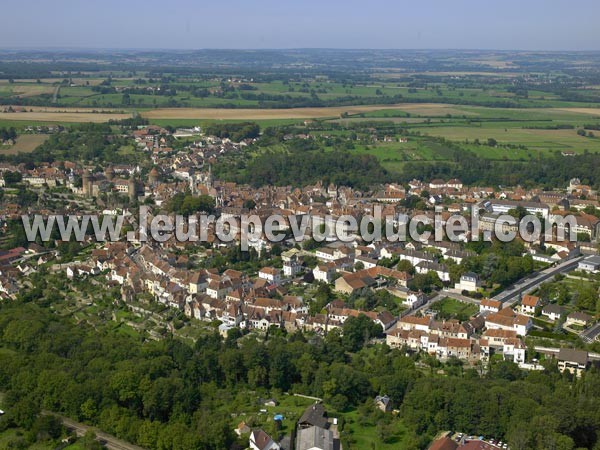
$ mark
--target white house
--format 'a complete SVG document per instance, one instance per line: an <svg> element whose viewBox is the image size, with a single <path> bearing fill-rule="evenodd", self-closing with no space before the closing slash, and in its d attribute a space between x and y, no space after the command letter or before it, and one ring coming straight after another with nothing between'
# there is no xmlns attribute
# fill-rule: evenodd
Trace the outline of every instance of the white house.
<svg viewBox="0 0 600 450"><path fill-rule="evenodd" d="M188 287L188 292L191 294L197 294L206 291L208 284L208 279L206 275L200 272L195 272L190 274L189 278Z"/></svg>
<svg viewBox="0 0 600 450"><path fill-rule="evenodd" d="M600 256L594 255L595 256L590 256L579 262L578 266L578 270L581 270L590 273L600 273Z"/></svg>
<svg viewBox="0 0 600 450"><path fill-rule="evenodd" d="M259 278L264 279L270 283L275 284L279 284L281 281L281 272L279 269L272 267L263 267L258 273Z"/></svg>
<svg viewBox="0 0 600 450"><path fill-rule="evenodd" d="M433 263L434 261L433 257L429 254L414 250L407 249L396 252L398 256L400 260L405 260L409 261L412 265L416 267L419 263L424 262L428 262ZM383 256L383 250L382 252L382 258Z"/></svg>
<svg viewBox="0 0 600 450"><path fill-rule="evenodd" d="M545 306L542 310L542 315L549 318L549 319L553 321L560 320L564 314L564 311L562 307L558 305L554 304L550 304Z"/></svg>
<svg viewBox="0 0 600 450"><path fill-rule="evenodd" d="M514 323L513 328L519 336L526 336L531 328L533 327L533 323L530 317L525 316L521 315L516 315Z"/></svg>
<svg viewBox="0 0 600 450"><path fill-rule="evenodd" d="M567 317L565 324L568 326L573 325L585 327L589 325L589 324L593 322L593 317L583 312L571 312Z"/></svg>
<svg viewBox="0 0 600 450"><path fill-rule="evenodd" d="M300 263L297 258L293 258L288 261L284 261L283 264L283 272L285 277L293 277L298 274L301 270L302 269L302 265Z"/></svg>
<svg viewBox="0 0 600 450"><path fill-rule="evenodd" d="M216 299L224 299L228 293L233 290L233 286L230 280L227 279L223 280L211 280L208 284L206 290L206 294L210 297Z"/></svg>
<svg viewBox="0 0 600 450"><path fill-rule="evenodd" d="M253 430L250 435L249 442L250 448L253 450L279 450L280 447L267 433L260 429L256 430Z"/></svg>
<svg viewBox="0 0 600 450"><path fill-rule="evenodd" d="M508 338L503 344L503 354L505 358L512 356L512 361L518 364L525 362L525 358L526 348L521 339L515 338Z"/></svg>
<svg viewBox="0 0 600 450"><path fill-rule="evenodd" d="M511 330L516 331L517 335L524 336L526 335L533 325L533 323L530 317L515 313L509 306L497 312L488 314L485 318L485 325L488 330Z"/></svg>
<svg viewBox="0 0 600 450"><path fill-rule="evenodd" d="M424 304L426 300L426 295L421 292L410 292L407 297L407 298L403 300L402 304L410 309L415 309L419 307Z"/></svg>
<svg viewBox="0 0 600 450"><path fill-rule="evenodd" d="M460 282L455 284L455 289L461 291L476 292L481 285L480 280L478 275L472 272L467 272L460 277Z"/></svg>
<svg viewBox="0 0 600 450"><path fill-rule="evenodd" d="M521 313L531 316L535 314L536 308L540 306L541 302L540 298L536 296L530 295L526 295L522 297L521 306Z"/></svg>
<svg viewBox="0 0 600 450"><path fill-rule="evenodd" d="M377 260L372 259L365 256L357 256L355 259L355 264L359 262L363 264L364 269L369 269L377 266Z"/></svg>
<svg viewBox="0 0 600 450"><path fill-rule="evenodd" d="M442 264L440 264L433 262L422 261L416 265L416 269L417 273L422 274L426 274L429 272L435 272L442 281L446 282L450 282L450 275L446 266Z"/></svg>
<svg viewBox="0 0 600 450"><path fill-rule="evenodd" d="M336 257L334 249L327 247L321 247L316 250L316 256L319 260L326 261L332 261L336 259Z"/></svg>
<svg viewBox="0 0 600 450"><path fill-rule="evenodd" d="M496 313L500 311L502 304L500 301L489 299L483 299L480 303L480 311L483 312L489 312Z"/></svg>
<svg viewBox="0 0 600 450"><path fill-rule="evenodd" d="M313 269L313 275L316 281L321 281L327 283L332 283L333 279L336 272L334 264L330 263L325 263L319 264Z"/></svg>
<svg viewBox="0 0 600 450"><path fill-rule="evenodd" d="M506 214L511 210L517 209L519 207L524 208L530 215L541 215L544 220L548 216L550 209L548 205L540 202L528 202L526 201L522 202L506 200L489 200L484 202L480 205L488 211L498 214Z"/></svg>

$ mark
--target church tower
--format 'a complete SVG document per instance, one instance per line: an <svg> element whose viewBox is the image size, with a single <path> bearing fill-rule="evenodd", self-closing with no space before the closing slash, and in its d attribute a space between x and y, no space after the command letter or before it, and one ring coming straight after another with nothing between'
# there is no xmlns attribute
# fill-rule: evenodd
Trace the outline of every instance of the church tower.
<svg viewBox="0 0 600 450"><path fill-rule="evenodd" d="M212 166L213 165L209 164L208 171L208 173L205 180L205 184L208 189L210 189L213 187L214 181L212 171Z"/></svg>

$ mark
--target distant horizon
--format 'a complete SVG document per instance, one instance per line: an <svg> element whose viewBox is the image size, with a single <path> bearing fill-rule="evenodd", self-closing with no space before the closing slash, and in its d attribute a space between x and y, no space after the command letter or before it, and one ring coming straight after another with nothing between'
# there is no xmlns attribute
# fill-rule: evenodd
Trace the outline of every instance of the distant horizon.
<svg viewBox="0 0 600 450"><path fill-rule="evenodd" d="M446 51L467 52L500 52L509 53L514 52L527 53L600 53L600 48L579 50L575 49L541 49L497 48L437 48L433 47L429 48L411 48L375 47L203 47L195 48L173 47L80 47L49 46L47 47L39 46L6 47L0 46L0 51L114 51L169 51L184 52L207 51L315 51L324 51L328 50L343 51L399 51L416 52L421 51L442 52Z"/></svg>
<svg viewBox="0 0 600 450"><path fill-rule="evenodd" d="M167 3L156 0L106 0L100 4L68 0L49 2L38 0L5 0L2 7L3 17L7 18L0 29L0 41L4 48L101 49L245 49L249 50L326 48L331 49L412 49L433 50L456 49L524 51L599 51L600 32L596 19L600 16L600 3L593 0L505 0L501 2L482 2L478 0L457 0L453 2L431 0L425 4L399 1L373 0L367 4L359 0L297 1L270 0L213 2L198 0L177 0Z"/></svg>

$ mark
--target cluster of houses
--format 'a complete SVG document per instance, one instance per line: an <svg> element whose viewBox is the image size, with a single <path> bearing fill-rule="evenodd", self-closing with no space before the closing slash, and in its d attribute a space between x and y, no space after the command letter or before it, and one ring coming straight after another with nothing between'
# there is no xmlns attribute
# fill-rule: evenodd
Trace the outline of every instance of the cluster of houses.
<svg viewBox="0 0 600 450"><path fill-rule="evenodd" d="M383 280L393 280L395 285L406 287L412 276L408 273L387 268L381 265L382 260L389 260L408 261L414 268L416 273L423 274L434 272L443 283L450 283L450 273L448 265L445 261L452 261L459 265L465 259L473 256L473 252L462 250L459 243L442 241L438 242L431 239L423 242L393 243L372 243L367 246L343 247L326 246L317 249L315 253L319 263L313 271L315 280L335 284L335 290L340 293L351 294L358 290L371 287L380 287ZM459 288L475 291L480 285L478 280L473 287L464 285ZM355 271L351 272L353 267Z"/></svg>
<svg viewBox="0 0 600 450"><path fill-rule="evenodd" d="M344 302L338 300L328 304L326 314L308 315L308 306L301 296L288 295L288 288L282 284L283 277L282 270L274 267L261 268L256 277L250 277L239 271L228 269L221 273L215 270L188 270L171 254L145 244L139 249L119 241L93 250L89 260L70 265L66 269L67 277L84 277L105 273L109 281L121 287L122 299L127 302L135 298L136 293L147 292L157 302L183 311L188 317L210 322L221 321L220 330L225 335L230 328L265 330L272 326L292 331L300 329L323 333L336 328L341 328L346 319L364 314L369 317L385 331L395 323L396 317L386 311L374 312L347 308ZM389 276L397 272L382 268L384 274Z"/></svg>
<svg viewBox="0 0 600 450"><path fill-rule="evenodd" d="M386 333L386 343L393 348L406 348L412 351L427 353L443 360L453 357L473 362L478 361L488 361L491 354L501 354L506 359L522 365L525 361L525 353L526 347L521 339L526 333L520 329L520 323L525 322L520 315L516 314L509 308L505 308L496 313L487 315L481 314L463 323L456 320L437 321L431 316L418 317L410 315L399 319L395 327Z"/></svg>
<svg viewBox="0 0 600 450"><path fill-rule="evenodd" d="M216 270L190 270L186 269L187 259L148 244L138 247L118 241L93 250L89 260L69 265L66 269L68 277L94 276L104 272L110 282L121 286L122 298L126 303L135 298L137 293L146 292L157 302L182 311L189 317L208 322L220 321L219 329L224 336L232 327L265 331L273 326L289 331L310 330L324 334L336 328L341 329L348 318L366 315L385 332L387 344L392 347L425 352L444 360L453 357L469 361L488 361L491 354L501 354L505 358L521 365L525 364L525 346L522 340L533 326L532 318L539 313L551 320L566 319L565 326L588 326L594 319L582 312L573 312L567 315L562 308L554 304L543 305L540 297L525 295L515 310L494 299L482 299L479 303L479 314L465 322L454 320L439 321L431 316L409 315L426 302L427 298L423 293L410 291L405 285L411 276L407 273L377 265L369 268L337 272L335 262L341 259L351 259L357 253L341 247L317 250L318 259L329 261L318 265L311 273L302 266L303 251L294 248L282 253L283 269L270 266L261 268L256 276L251 277L240 271L228 269L220 273ZM289 285L295 272L289 268L295 263L302 267L304 275L294 281L304 283L306 279L318 280L322 264L332 264L337 277L333 282L334 291L345 294L351 294L364 289L383 288L401 299L407 310L398 316L384 310L364 311L349 307L340 299L330 302L321 313L310 315L308 304L302 296L289 294Z"/></svg>
<svg viewBox="0 0 600 450"><path fill-rule="evenodd" d="M26 269L24 265L19 265L15 268L15 263L20 260L27 250L21 247L20 247L5 251L0 251L0 299L14 299L20 287L20 279Z"/></svg>
<svg viewBox="0 0 600 450"><path fill-rule="evenodd" d="M480 276L471 272L464 273L459 280L452 280L450 267L474 256L462 243L430 240L403 242L362 242L358 237L353 242L344 244L329 239L313 252L296 248L293 240L283 241L282 267L264 267L254 276L234 270L190 270L188 255L199 249L195 243L169 241L149 244L117 242L95 248L88 260L68 265L66 272L69 277L84 277L105 274L109 282L121 286L123 300L130 301L143 291L160 303L183 311L187 316L206 321L220 321L223 334L233 327L264 330L274 325L290 330L307 329L323 332L342 326L347 317L365 314L382 327L390 345L426 351L443 358L451 356L484 359L494 350L518 362L523 361L524 348L518 337L525 336L531 327L531 316L541 307L541 314L552 320L561 320L565 312L556 305L542 305L530 298L524 298L518 313L489 300L481 301L483 324L479 318L468 324L438 323L432 319L404 316L399 319L386 311L360 311L348 308L340 301L333 301L322 314L310 315L304 298L289 293L288 283L330 283L334 291L342 295L351 295L364 290L385 288L401 298L409 310L418 309L426 300L422 293L407 291L413 271L402 271L387 267L389 261L408 261L416 274L435 274L445 286L459 292L476 292L481 286ZM372 192L319 182L301 187L281 186L254 187L215 180L210 167L218 158L251 144L253 139L236 142L212 136L202 136L184 148L173 145L178 137L162 127L148 126L132 131L130 136L140 151L146 152L153 165L152 169L128 164L113 164L102 169L68 161L56 162L35 166L0 164L0 173L8 171L22 173L23 181L34 187L66 186L74 193L98 202L102 193L116 192L138 201L152 200L158 210L176 194L184 191L214 197L218 215L239 219L250 211L262 218L277 214L292 223L307 215L322 225L348 214L357 218L370 215L380 206L383 215L393 217L397 226L404 224L410 214L421 214L425 225L434 225L433 204L442 206L442 224L453 214L461 214L470 222L469 209L472 204L483 212L477 232L490 229L496 217L518 208L542 216L576 210L576 232L589 237L590 244L545 242L555 253L541 255L533 244L527 250L539 261L555 262L581 251L594 252L594 243L600 236L600 219L583 211L587 208L600 206L596 193L574 178L564 190L544 191L539 189L467 187L459 179L412 180L407 187L391 182ZM17 290L20 271L10 264L2 264L0 254L0 295L12 296ZM208 241L214 246L206 251L212 255L239 243L240 230L236 230L236 242L224 243L217 240L213 228L208 229ZM600 256L590 256L580 262L579 269L593 273L600 271ZM420 210L409 210L402 201L410 196L422 196L429 205ZM249 244L260 254L273 246L264 233ZM23 213L17 204L3 204L3 218L18 218ZM583 313L571 313L566 318L571 325L587 325L591 319ZM65 211L49 211L46 205L29 206L29 213L55 214ZM317 260L315 268L307 268L307 256ZM86 208L86 202L71 207Z"/></svg>
<svg viewBox="0 0 600 450"><path fill-rule="evenodd" d="M576 326L585 328L592 324L595 319L590 315L581 311L574 311L567 313L566 309L558 304L550 303L544 304L541 298L533 295L527 294L522 297L519 308L521 313L528 316L533 316L539 314L546 319L554 322L559 321L563 321L565 327Z"/></svg>
<svg viewBox="0 0 600 450"><path fill-rule="evenodd" d="M288 294L286 285L282 284L282 270L274 267L263 267L256 277L249 277L242 272L230 269L220 273L215 270L187 270L172 256L148 245L137 249L124 243L113 243L92 251L91 260L67 267L67 276L88 276L104 271L110 281L121 286L124 301L132 300L137 292L148 292L157 302L183 311L187 316L204 321L220 321L220 331L225 335L229 329L236 327L246 329L266 330L273 326L289 330L311 330L322 333L341 327L348 318L364 314L387 333L386 342L393 347L406 347L413 350L425 351L443 359L453 356L466 360L479 359L486 360L492 352L497 351L519 363L524 362L525 347L518 336L525 336L532 326L531 317L500 306L499 302L485 299L480 302L481 315L463 324L453 320L439 322L430 317L405 316L400 318L386 311L362 311L348 307L341 299L330 302L323 313L310 316L307 304L302 297ZM346 293L346 284L351 290L377 287L379 278L398 280L397 292L408 274L379 266L342 275L336 280L335 289ZM424 294L405 290L404 303L412 309L426 302ZM528 308L529 302L525 301L523 308Z"/></svg>
<svg viewBox="0 0 600 450"><path fill-rule="evenodd" d="M224 337L232 327L265 331L274 326L288 331L307 330L324 333L343 326L347 319L363 314L382 328L388 346L427 353L443 360L454 357L471 362L486 361L495 353L524 367L526 349L523 340L533 326L532 317L539 314L551 321L565 321L565 326L587 327L594 319L581 311L568 313L557 304L543 304L539 297L524 295L516 311L488 298L479 302L479 314L466 321L438 320L432 316L409 315L428 301L424 294L407 289L413 272L386 267L388 261L408 261L417 275L434 273L445 286L457 292L477 292L482 282L476 273L466 272L451 286L450 266L475 256L460 243L434 240L366 243L358 239L343 245L330 238L313 252L296 248L293 240L283 242L282 267L263 266L254 277L237 270L190 269L189 250L198 250L193 242L135 243L115 242L95 247L88 259L64 266L68 278L105 276L109 284L120 286L123 301L129 303L145 292L156 302L184 312L187 317L209 322L220 322L219 329ZM214 179L211 167L220 158L254 143L254 138L237 142L214 136L201 136L199 128L174 132L153 125L132 130L130 137L139 151L147 155L152 167L129 164L115 164L101 168L65 161L31 165L0 163L0 174L17 171L32 189L63 186L80 197L99 202L103 193L123 194L133 202L151 200L158 210L180 191L214 197L218 215L239 219L250 211L262 218L276 214L297 224L305 215L324 225L348 214L357 218L374 213L376 207L382 207L382 215L393 217L395 226L406 224L409 214L422 216L424 225L435 225L434 206L442 207L442 226L453 213L463 215L470 226L472 205L482 212L475 232L493 231L497 217L519 208L542 217L576 212L574 233L586 236L589 244L546 241L545 246L554 250L553 254L541 254L533 244L527 250L538 262L553 263L582 252L591 254L578 264L579 270L593 274L600 273L600 256L593 254L600 239L600 218L585 212L589 207L600 208L598 194L575 177L564 190L544 191L540 189L469 187L457 179L412 180L407 187L392 182L370 192L319 182L301 187L283 186L253 187ZM364 311L349 307L343 300L333 300L319 314L309 314L308 300L290 293L289 284L328 283L339 295L350 295L371 289L385 289L401 299L408 312L398 316L384 310ZM309 407L297 424L294 446L299 450L332 450L340 448L339 439L321 404ZM23 277L36 268L22 260L29 254L41 264L47 261L45 250L34 244L0 252L0 298L15 298ZM562 348L556 355L559 369L579 376L590 364L590 355L585 351ZM278 450L286 447L262 430L249 430L249 446L254 450ZM448 449L502 448L494 444L444 439L431 448ZM240 230L236 230L238 240L228 244L217 241L213 228L208 230L211 256L230 246L239 245ZM18 219L23 212L17 203L3 203L2 219ZM249 244L260 254L273 246L264 233ZM426 205L417 210L403 206L410 196L422 197ZM31 206L27 213L55 214L69 211L50 211L45 203ZM375 399L379 408L388 411L390 400L384 396ZM182 148L175 144L179 137L192 137L196 140ZM304 260L316 257L317 265L310 269ZM310 139L309 133L285 138ZM86 204L72 204L77 213ZM507 224L503 227L515 232L515 225ZM469 231L461 238L466 242Z"/></svg>
<svg viewBox="0 0 600 450"><path fill-rule="evenodd" d="M503 307L501 302L490 299L483 299L479 304L479 313L463 323L456 320L438 321L432 316L422 316L410 315L400 318L395 325L386 331L386 343L393 348L403 348L415 352L424 352L443 360L453 357L474 363L478 361L487 362L492 354L500 355L506 360L511 361L526 369L531 369L537 366L525 363L526 349L523 339L533 327L532 317L542 308L541 298L531 295L525 295L515 310L509 307ZM560 372L567 371L579 377L593 362L587 351L568 348L561 348L557 350L550 349L548 356L556 358ZM572 312L566 318L565 326L575 325L588 326L594 319L584 312ZM543 316L547 307L556 305L548 305L541 310Z"/></svg>
<svg viewBox="0 0 600 450"><path fill-rule="evenodd" d="M589 206L600 207L596 193L576 179L571 180L566 189L553 191L517 188L499 190L487 187L466 187L459 179L422 181L412 180L407 187L390 182L374 192L365 192L347 187L317 183L300 187L286 187L264 186L259 188L214 180L210 166L227 153L239 151L256 140L248 139L238 142L214 136L198 136L197 140L183 147L172 145L178 134L157 126L145 126L131 132L130 136L139 150L149 156L153 168L122 164L113 164L102 169L70 161L54 162L35 166L0 164L0 173L8 171L21 173L23 180L34 188L64 186L76 194L95 198L104 193L114 192L144 201L149 198L159 207L177 193L188 190L193 194L204 194L214 197L219 208L219 213L238 218L248 212L248 203L254 204L253 213L263 216L275 213L291 219L309 214L315 220L329 216L334 220L342 215L362 216L372 214L376 205L384 206L383 215L397 217L397 226L411 213L425 217L425 225L434 223L433 204L443 206L442 224L453 214L462 214L470 222L469 209L473 204L485 212L478 223L480 233L492 227L497 216L520 206L533 214L547 215L577 210L575 232L589 236L589 241L596 241L600 235L600 219L583 211ZM406 255L420 273L435 271L444 282L448 279L444 265L429 255ZM427 194L429 206L421 210L408 210L401 202L409 196L421 196ZM459 246L443 250L443 256L459 263L466 256ZM556 243L554 260L567 256L573 248ZM366 269L372 262L372 255L359 255ZM261 237L258 248L268 248L271 243Z"/></svg>

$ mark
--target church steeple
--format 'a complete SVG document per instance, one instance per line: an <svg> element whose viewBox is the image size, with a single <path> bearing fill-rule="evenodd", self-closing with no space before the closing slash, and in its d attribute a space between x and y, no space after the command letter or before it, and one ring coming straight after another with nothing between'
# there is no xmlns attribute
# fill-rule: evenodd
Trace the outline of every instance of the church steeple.
<svg viewBox="0 0 600 450"><path fill-rule="evenodd" d="M196 178L194 174L192 174L189 179L189 185L190 193L193 195L197 194L196 193Z"/></svg>
<svg viewBox="0 0 600 450"><path fill-rule="evenodd" d="M212 188L213 186L214 181L212 171L212 164L209 164L208 171L208 173L206 177L205 184L208 189Z"/></svg>

